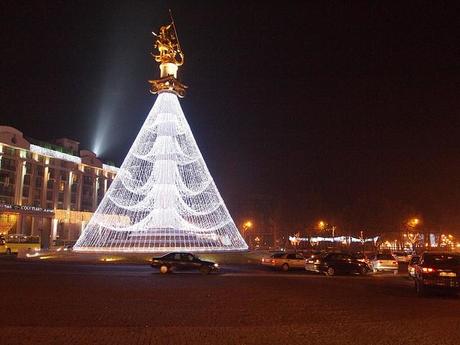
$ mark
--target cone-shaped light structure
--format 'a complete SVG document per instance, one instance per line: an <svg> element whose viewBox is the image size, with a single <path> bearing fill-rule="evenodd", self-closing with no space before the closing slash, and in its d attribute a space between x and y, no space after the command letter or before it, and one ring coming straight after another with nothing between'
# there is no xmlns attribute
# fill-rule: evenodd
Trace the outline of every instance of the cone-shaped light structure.
<svg viewBox="0 0 460 345"><path fill-rule="evenodd" d="M177 80L177 71L184 58L179 45L173 21L170 25L161 27L160 32L156 37L155 46L159 51L159 55L154 55L155 60L160 62L160 79L151 81L153 93L159 93L156 101L117 174L95 213L83 231L73 250L84 252L160 252L179 251L201 252L246 250L247 246L230 215L209 172L179 103L178 97L184 97L186 87Z"/></svg>

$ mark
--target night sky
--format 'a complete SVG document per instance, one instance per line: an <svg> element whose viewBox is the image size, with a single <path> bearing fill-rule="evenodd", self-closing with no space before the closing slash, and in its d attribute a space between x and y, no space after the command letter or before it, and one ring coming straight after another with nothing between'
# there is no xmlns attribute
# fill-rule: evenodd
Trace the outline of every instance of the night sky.
<svg viewBox="0 0 460 345"><path fill-rule="evenodd" d="M460 48L459 8L456 2L393 2L375 1L350 3L319 1L309 3L284 1L271 5L267 2L224 1L2 1L0 123L18 128L27 136L44 140L67 137L80 141L82 147L97 151L105 159L120 165L156 97L150 94L147 80L159 77L158 65L149 57L153 42L151 31L168 22L168 7L173 10L180 40L185 54L185 64L179 69L179 79L190 88L181 103L204 158L231 212L238 219L250 216L252 211L241 206L254 197L270 200L274 217L289 231L306 228L321 217L339 224L339 229L353 233L363 229L371 232L396 230L404 219L414 215L422 217L425 228L460 233Z"/></svg>

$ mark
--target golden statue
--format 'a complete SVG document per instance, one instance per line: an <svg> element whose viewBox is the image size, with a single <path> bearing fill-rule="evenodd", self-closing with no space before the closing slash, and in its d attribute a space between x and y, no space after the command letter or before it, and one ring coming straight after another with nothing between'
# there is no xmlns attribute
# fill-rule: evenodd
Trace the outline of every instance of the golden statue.
<svg viewBox="0 0 460 345"><path fill-rule="evenodd" d="M175 32L174 21L172 23L166 26L161 26L160 30L158 35L153 32L153 33L157 38L154 44L154 48L158 49L159 55L152 54L156 61L162 63L172 63L178 66L182 65L184 61L184 55L180 49L180 45ZM176 58L179 57L179 59Z"/></svg>
<svg viewBox="0 0 460 345"><path fill-rule="evenodd" d="M155 61L160 63L160 79L156 80L149 80L151 87L151 93L172 92L180 97L184 97L186 86L177 80L177 75L178 67L184 64L184 55L180 47L177 33L171 12L170 11L171 20L171 24L167 25L161 26L158 34L152 33L156 38L154 42L154 48L158 50L158 54L151 53L151 54Z"/></svg>

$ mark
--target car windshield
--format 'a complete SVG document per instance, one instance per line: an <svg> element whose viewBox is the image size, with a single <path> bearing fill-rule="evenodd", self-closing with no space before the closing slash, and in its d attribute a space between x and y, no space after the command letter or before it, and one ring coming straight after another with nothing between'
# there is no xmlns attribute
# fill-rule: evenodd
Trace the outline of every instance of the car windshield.
<svg viewBox="0 0 460 345"><path fill-rule="evenodd" d="M460 266L460 255L445 253L447 254L428 254L424 255L423 260L424 264L426 264L436 266L450 266L448 267L456 266Z"/></svg>
<svg viewBox="0 0 460 345"><path fill-rule="evenodd" d="M276 253L271 256L273 258L280 258L286 253Z"/></svg>
<svg viewBox="0 0 460 345"><path fill-rule="evenodd" d="M394 260L394 257L390 254L378 254L376 257L377 260Z"/></svg>

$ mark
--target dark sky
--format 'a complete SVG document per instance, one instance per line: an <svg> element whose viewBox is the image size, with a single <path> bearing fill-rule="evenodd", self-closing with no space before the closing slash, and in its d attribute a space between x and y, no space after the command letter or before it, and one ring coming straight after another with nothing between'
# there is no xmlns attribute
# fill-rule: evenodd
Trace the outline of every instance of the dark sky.
<svg viewBox="0 0 460 345"><path fill-rule="evenodd" d="M422 216L426 226L454 231L460 228L460 62L459 8L455 2L394 2L380 1L358 2L290 2L208 1L2 1L0 123L21 129L28 136L45 140L66 136L80 141L84 148L97 149L104 159L121 163L155 99L149 92L148 79L158 77L158 67L148 54L152 49L152 31L168 21L168 7L173 10L186 59L178 77L190 88L181 103L210 170L224 198L238 217L245 216L239 205L255 195L264 195L273 202L282 222L292 228L306 225L321 217L332 219L353 231L360 229L390 229L410 215Z"/></svg>

